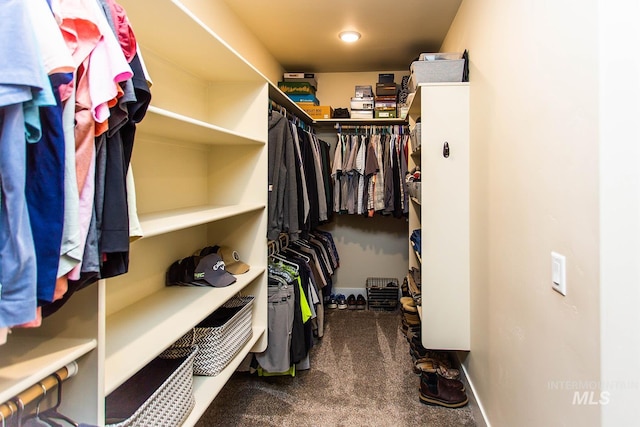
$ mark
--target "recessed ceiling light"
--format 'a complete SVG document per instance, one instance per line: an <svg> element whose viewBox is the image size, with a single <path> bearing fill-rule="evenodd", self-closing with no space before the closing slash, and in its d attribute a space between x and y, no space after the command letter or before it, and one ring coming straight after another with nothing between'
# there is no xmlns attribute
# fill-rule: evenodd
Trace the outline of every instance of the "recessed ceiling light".
<svg viewBox="0 0 640 427"><path fill-rule="evenodd" d="M349 43L355 42L356 41L360 39L361 35L361 34L355 31L344 31L339 34L339 38L343 41Z"/></svg>

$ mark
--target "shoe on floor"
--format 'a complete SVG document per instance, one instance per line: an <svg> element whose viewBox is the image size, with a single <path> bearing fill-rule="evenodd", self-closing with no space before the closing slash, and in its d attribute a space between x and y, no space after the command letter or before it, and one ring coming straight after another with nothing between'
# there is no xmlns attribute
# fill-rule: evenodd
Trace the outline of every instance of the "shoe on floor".
<svg viewBox="0 0 640 427"><path fill-rule="evenodd" d="M347 302L345 295L341 294L339 294L336 296L337 304L337 308L340 309L345 309L348 307Z"/></svg>
<svg viewBox="0 0 640 427"><path fill-rule="evenodd" d="M327 308L332 309L336 309L337 307L337 300L335 295L333 294L331 294L327 303Z"/></svg>
<svg viewBox="0 0 640 427"><path fill-rule="evenodd" d="M419 397L421 403L446 407L451 408L459 408L465 406L468 402L468 398L465 392L453 387L445 385L445 383L442 378L437 375L429 375L424 381L421 377Z"/></svg>
<svg viewBox="0 0 640 427"><path fill-rule="evenodd" d="M359 310L364 310L366 307L366 300L362 294L359 294L356 299L356 308Z"/></svg>
<svg viewBox="0 0 640 427"><path fill-rule="evenodd" d="M347 299L347 306L349 310L353 310L357 309L357 307L356 298L354 294L350 294Z"/></svg>
<svg viewBox="0 0 640 427"><path fill-rule="evenodd" d="M420 372L421 382L424 382L427 387L430 381L429 376L436 375L439 377L434 381L437 381L440 386L451 388L464 392L466 391L465 387L463 382L459 380L448 379L440 376L438 374L424 372Z"/></svg>

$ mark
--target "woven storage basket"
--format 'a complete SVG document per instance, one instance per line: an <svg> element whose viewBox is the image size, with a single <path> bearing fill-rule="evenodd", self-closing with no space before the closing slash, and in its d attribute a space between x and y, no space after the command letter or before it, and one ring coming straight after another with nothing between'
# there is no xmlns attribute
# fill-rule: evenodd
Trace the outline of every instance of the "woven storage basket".
<svg viewBox="0 0 640 427"><path fill-rule="evenodd" d="M250 296L240 297L236 296L225 303L217 310L177 341L172 347L177 350L195 345L199 348L194 361L194 375L215 376L219 374L252 336L252 308L254 297Z"/></svg>
<svg viewBox="0 0 640 427"><path fill-rule="evenodd" d="M119 404L126 406L130 397L138 393L137 389L150 379L148 375L155 376L152 372L144 372L145 368L107 397L107 422L106 427L143 427L180 426L185 420L193 409L195 402L193 391L193 363L198 350L197 346L191 346L169 352L164 352L148 365L165 360L174 359L179 365L133 414L124 420L109 424L115 417L109 414L116 408L109 408L110 401L114 407Z"/></svg>

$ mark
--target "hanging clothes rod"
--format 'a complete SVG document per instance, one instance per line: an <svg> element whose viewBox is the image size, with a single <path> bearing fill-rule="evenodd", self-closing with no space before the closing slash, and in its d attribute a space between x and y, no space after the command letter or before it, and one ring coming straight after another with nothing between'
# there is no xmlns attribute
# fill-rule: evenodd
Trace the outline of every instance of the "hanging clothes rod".
<svg viewBox="0 0 640 427"><path fill-rule="evenodd" d="M336 123L333 127L339 131L346 130L367 131L371 131L375 132L382 131L386 131L390 133L408 133L409 126L405 125L372 125L368 124L358 125L344 125L340 123Z"/></svg>
<svg viewBox="0 0 640 427"><path fill-rule="evenodd" d="M29 404L37 400L47 392L55 388L59 383L58 377L63 382L77 374L78 370L77 362L73 361L50 375L39 381L16 396L8 401L0 405L0 414L5 421L19 411L17 402L21 402L25 407Z"/></svg>
<svg viewBox="0 0 640 427"><path fill-rule="evenodd" d="M269 106L271 110L279 111L283 115L288 118L292 120L300 127L306 130L312 130L309 122L303 118L290 111L285 107L270 99L269 102Z"/></svg>

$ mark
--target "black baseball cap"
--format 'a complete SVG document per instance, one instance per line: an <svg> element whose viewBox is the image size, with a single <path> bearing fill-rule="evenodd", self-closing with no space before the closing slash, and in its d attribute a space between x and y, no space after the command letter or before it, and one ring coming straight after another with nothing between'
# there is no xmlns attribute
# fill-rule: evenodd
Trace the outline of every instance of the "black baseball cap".
<svg viewBox="0 0 640 427"><path fill-rule="evenodd" d="M236 279L233 275L226 271L225 264L221 257L216 253L211 253L201 258L200 259L195 268L193 276L195 281L204 281L210 285L216 287L225 287L230 285L236 281Z"/></svg>

